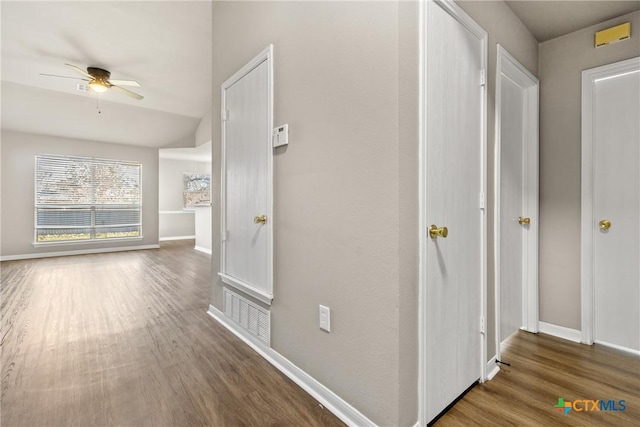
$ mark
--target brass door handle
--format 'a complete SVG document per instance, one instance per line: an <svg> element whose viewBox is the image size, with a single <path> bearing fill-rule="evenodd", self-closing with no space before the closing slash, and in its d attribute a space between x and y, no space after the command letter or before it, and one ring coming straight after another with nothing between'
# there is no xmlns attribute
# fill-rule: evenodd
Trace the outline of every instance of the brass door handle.
<svg viewBox="0 0 640 427"><path fill-rule="evenodd" d="M599 225L600 229L605 230L609 229L611 226L611 222L608 220L604 219L599 222Z"/></svg>
<svg viewBox="0 0 640 427"><path fill-rule="evenodd" d="M261 216L256 216L254 219L254 223L259 224L266 224L267 220L266 214Z"/></svg>
<svg viewBox="0 0 640 427"><path fill-rule="evenodd" d="M432 239L434 239L438 237L446 238L448 234L448 230L447 227L441 227L439 228L435 225L431 225L429 229L429 234Z"/></svg>
<svg viewBox="0 0 640 427"><path fill-rule="evenodd" d="M518 223L521 225L529 225L530 223L530 218L526 217L527 218L519 217L518 219Z"/></svg>

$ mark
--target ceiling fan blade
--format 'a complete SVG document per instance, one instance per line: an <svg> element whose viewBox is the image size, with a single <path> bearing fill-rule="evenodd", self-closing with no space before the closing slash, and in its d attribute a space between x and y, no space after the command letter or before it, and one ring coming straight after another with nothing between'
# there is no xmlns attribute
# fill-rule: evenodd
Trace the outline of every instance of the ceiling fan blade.
<svg viewBox="0 0 640 427"><path fill-rule="evenodd" d="M121 80L109 79L109 81L112 85L123 86L141 87L141 86L137 81L133 80Z"/></svg>
<svg viewBox="0 0 640 427"><path fill-rule="evenodd" d="M112 85L111 88L113 88L122 93L138 100L142 100L144 98L143 96L131 91L127 89L125 89L116 85Z"/></svg>
<svg viewBox="0 0 640 427"><path fill-rule="evenodd" d="M77 80L88 81L90 80L78 77L74 77L57 75L50 74L40 73L41 76L56 77L61 78L72 79Z"/></svg>
<svg viewBox="0 0 640 427"><path fill-rule="evenodd" d="M90 79L94 79L94 77L84 70L79 67L76 66L71 64L65 63L65 64L79 73Z"/></svg>

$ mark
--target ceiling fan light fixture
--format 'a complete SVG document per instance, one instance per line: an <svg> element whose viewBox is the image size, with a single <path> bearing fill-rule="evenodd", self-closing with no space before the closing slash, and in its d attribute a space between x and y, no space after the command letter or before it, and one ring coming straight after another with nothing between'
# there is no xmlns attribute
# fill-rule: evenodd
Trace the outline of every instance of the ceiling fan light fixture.
<svg viewBox="0 0 640 427"><path fill-rule="evenodd" d="M108 86L103 82L96 79L96 80L91 81L89 84L90 87L94 92L101 93L105 92L108 88Z"/></svg>

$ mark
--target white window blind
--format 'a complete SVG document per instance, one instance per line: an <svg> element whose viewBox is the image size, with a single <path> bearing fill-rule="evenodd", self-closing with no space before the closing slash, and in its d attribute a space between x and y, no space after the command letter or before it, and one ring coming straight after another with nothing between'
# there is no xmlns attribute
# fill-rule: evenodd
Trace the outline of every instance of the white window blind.
<svg viewBox="0 0 640 427"><path fill-rule="evenodd" d="M127 161L62 156L40 155L36 157L35 214L35 239L36 243L129 238L142 236L141 209L141 164Z"/></svg>

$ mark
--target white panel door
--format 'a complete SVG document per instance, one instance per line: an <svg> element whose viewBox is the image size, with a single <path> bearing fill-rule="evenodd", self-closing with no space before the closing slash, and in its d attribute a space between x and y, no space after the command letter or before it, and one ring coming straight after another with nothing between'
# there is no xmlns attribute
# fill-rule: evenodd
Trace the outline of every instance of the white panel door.
<svg viewBox="0 0 640 427"><path fill-rule="evenodd" d="M593 201L594 261L595 341L634 350L640 352L640 123L640 70L636 67L635 73L627 71L595 81L593 109L593 174ZM599 224L606 220L611 224L607 229L607 223Z"/></svg>
<svg viewBox="0 0 640 427"><path fill-rule="evenodd" d="M481 318L483 277L484 213L480 205L484 187L484 87L481 80L484 64L485 42L481 29L454 4L426 2L426 49L425 136L423 168L424 178L424 237L425 314L426 370L425 374L426 422L431 421L468 388L481 378L482 356ZM432 238L428 230L433 224L438 228L447 227L449 235ZM470 25L477 31L473 32L466 25ZM465 23L458 21L462 17L466 19Z"/></svg>
<svg viewBox="0 0 640 427"><path fill-rule="evenodd" d="M270 71L270 62L264 53L237 73L223 85L223 138L222 245L222 262L220 275L223 281L268 304L273 299L271 273L271 163L272 159L271 136L272 122L271 118Z"/></svg>
<svg viewBox="0 0 640 427"><path fill-rule="evenodd" d="M519 217L525 217L523 201L524 170L523 166L524 132L524 94L522 88L506 76L501 75L501 84L500 139L501 143L500 158L501 165L500 174L500 313L500 335L501 341L507 338L523 326L523 245L524 233L529 226L519 224Z"/></svg>
<svg viewBox="0 0 640 427"><path fill-rule="evenodd" d="M500 361L500 343L520 329L537 332L538 316L538 127L538 80L499 44L497 50L496 114L497 129L496 142L496 249L496 289L497 357Z"/></svg>

